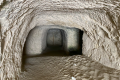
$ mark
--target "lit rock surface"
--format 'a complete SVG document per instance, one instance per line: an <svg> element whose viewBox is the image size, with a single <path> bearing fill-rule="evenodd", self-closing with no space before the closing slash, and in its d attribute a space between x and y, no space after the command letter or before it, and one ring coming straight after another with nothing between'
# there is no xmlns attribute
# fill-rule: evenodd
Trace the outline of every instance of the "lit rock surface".
<svg viewBox="0 0 120 80"><path fill-rule="evenodd" d="M71 27L75 27L80 29L84 31L86 36L82 38L86 41L83 41L83 54L89 57L93 60L98 62L106 66L120 70L120 18L120 11L119 4L120 6L120 1L116 0L64 0L3 0L1 1L0 2L0 8L1 12L0 13L0 25L2 37L2 46L1 44L2 49L2 53L1 72L1 80L7 80L5 79L13 80L17 80L21 71L22 50L27 36L30 30L36 26L41 25L57 25Z"/></svg>

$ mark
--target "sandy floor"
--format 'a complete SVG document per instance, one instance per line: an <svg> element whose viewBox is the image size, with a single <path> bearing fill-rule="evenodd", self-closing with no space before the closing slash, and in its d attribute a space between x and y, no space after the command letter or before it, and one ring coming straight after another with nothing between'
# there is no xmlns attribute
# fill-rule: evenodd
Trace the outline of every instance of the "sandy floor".
<svg viewBox="0 0 120 80"><path fill-rule="evenodd" d="M24 71L21 73L20 80L120 80L120 71L117 71L117 70L106 67L98 63L93 61L86 57L82 55L81 57L81 55L69 56L61 56L63 55L59 56L58 55L56 56L43 56L27 58L26 61L26 63L24 67Z"/></svg>

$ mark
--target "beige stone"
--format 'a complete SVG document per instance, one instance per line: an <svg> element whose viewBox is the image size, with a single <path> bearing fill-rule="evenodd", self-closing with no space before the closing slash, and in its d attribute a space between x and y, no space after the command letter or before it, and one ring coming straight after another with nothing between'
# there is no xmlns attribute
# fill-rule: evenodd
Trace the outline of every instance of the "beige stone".
<svg viewBox="0 0 120 80"><path fill-rule="evenodd" d="M119 22L120 24L120 11L119 6L120 2L119 1L111 0L88 0L90 1L84 0L86 1L80 0L65 0L67 1L61 0L1 0L0 3L0 27L2 40L1 43L2 43L1 47L1 54L2 58L1 63L1 80L17 80L20 74L21 70L21 64L23 48L27 36L30 30L34 28L35 26L46 25L56 25L79 28L84 31L83 42L83 54L89 57L93 60L98 62L106 66L120 70L120 56L119 58L120 50L119 44L120 35L119 30L120 32ZM104 79L109 80L107 77Z"/></svg>

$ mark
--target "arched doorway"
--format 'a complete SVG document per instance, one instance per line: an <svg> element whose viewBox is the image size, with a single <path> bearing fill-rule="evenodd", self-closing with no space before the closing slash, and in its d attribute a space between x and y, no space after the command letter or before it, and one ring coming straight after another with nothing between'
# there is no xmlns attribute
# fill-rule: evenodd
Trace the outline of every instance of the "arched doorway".
<svg viewBox="0 0 120 80"><path fill-rule="evenodd" d="M24 47L23 55L26 56L33 56L31 57L43 55L43 53L50 51L55 51L60 52L57 50L64 50L64 52L68 55L78 55L76 54L81 55L82 53L82 39L83 31L80 31L82 30L76 28L72 28L57 26L38 26L36 27L30 31L26 40Z"/></svg>

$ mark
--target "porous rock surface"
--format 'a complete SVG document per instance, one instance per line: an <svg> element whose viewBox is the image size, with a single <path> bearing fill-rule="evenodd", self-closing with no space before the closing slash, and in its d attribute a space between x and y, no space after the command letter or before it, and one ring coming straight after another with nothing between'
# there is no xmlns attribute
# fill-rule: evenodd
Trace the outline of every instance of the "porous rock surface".
<svg viewBox="0 0 120 80"><path fill-rule="evenodd" d="M83 42L83 54L89 57L93 60L98 62L106 66L117 69L119 70L120 68L120 20L120 7L119 9L120 1L118 0L1 0L0 3L0 27L2 40L1 51L2 60L1 63L1 80L7 80L5 79L13 80L17 80L21 71L21 66L22 54L24 43L28 34L30 30L36 26L41 25L57 25L71 27L75 27L80 29L84 31Z"/></svg>

